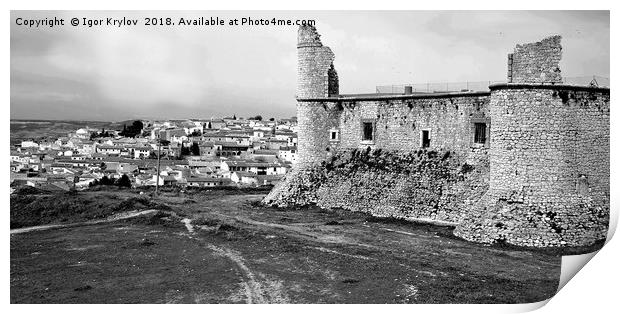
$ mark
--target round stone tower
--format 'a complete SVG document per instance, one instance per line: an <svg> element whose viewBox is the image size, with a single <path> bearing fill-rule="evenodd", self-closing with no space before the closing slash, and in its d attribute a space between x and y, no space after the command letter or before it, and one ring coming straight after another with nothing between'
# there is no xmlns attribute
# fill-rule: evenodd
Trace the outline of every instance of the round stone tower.
<svg viewBox="0 0 620 314"><path fill-rule="evenodd" d="M330 130L334 127L337 122L338 112L333 110L335 103L328 98L338 95L338 76L333 65L334 55L330 48L322 45L319 35L314 26L300 26L298 33L298 44L297 107L298 129L298 159L297 163L301 166L319 162L325 159L329 153Z"/></svg>
<svg viewBox="0 0 620 314"><path fill-rule="evenodd" d="M558 67L561 51L559 36L555 36L538 43L519 45L509 57L509 83L490 86L491 141L489 154L490 170L489 189L483 198L470 211L454 232L458 235L477 242L503 242L523 246L586 246L606 237L609 215L609 89L587 86L562 85Z"/></svg>

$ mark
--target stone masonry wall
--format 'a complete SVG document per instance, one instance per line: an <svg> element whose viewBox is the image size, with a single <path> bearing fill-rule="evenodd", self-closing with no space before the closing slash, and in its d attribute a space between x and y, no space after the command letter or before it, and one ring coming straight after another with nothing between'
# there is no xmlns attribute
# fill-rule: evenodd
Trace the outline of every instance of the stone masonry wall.
<svg viewBox="0 0 620 314"><path fill-rule="evenodd" d="M512 86L508 84L493 91L491 95L492 139L490 153L490 189L481 202L470 211L469 220L458 227L455 234L471 240L482 242L503 241L517 245L542 246L587 245L606 237L609 215L609 90L583 88L579 89L536 85L527 86Z"/></svg>
<svg viewBox="0 0 620 314"><path fill-rule="evenodd" d="M561 36L556 35L546 38L539 42L517 45L513 53L508 55L508 83L561 83L562 79L560 73L559 63L562 55Z"/></svg>
<svg viewBox="0 0 620 314"><path fill-rule="evenodd" d="M358 148L363 149L367 148L406 151L421 149L421 130L430 130L431 144L429 149L455 151L466 156L472 147L488 148L488 139L486 144L474 144L474 122L487 123L490 130L490 119L488 105L489 100L488 93L449 94L442 97L413 96L394 99L327 101L298 101L297 109L298 115L299 156L298 163L313 163L325 160L338 150ZM373 142L362 141L362 122L373 122L375 129ZM337 140L331 138L331 131L339 132Z"/></svg>
<svg viewBox="0 0 620 314"><path fill-rule="evenodd" d="M341 111L337 109L337 104L332 102L298 102L297 106L298 126L298 155L297 164L306 165L320 162L326 159L330 154L330 129L338 127L339 116Z"/></svg>
<svg viewBox="0 0 620 314"><path fill-rule="evenodd" d="M488 104L489 102L488 93L476 93L446 95L439 97L417 96L417 97L381 100L343 101L340 107L342 111L339 118L340 141L330 141L331 146L336 149L370 148L403 151L417 150L422 147L421 138L423 129L429 131L431 140L429 149L440 150L450 150L465 154L474 146L486 146L482 144L478 145L473 144L474 136L473 122L480 122L490 123ZM375 126L374 138L370 142L362 140L362 122L372 122Z"/></svg>

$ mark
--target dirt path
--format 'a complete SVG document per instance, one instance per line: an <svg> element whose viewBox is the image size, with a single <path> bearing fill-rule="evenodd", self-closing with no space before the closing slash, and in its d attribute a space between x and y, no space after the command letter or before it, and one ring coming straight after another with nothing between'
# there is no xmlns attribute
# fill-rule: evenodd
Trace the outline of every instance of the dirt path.
<svg viewBox="0 0 620 314"><path fill-rule="evenodd" d="M264 304L268 303L266 299L261 285L256 278L255 274L247 267L244 260L238 252L228 249L226 249L210 244L205 245L219 256L227 258L234 262L241 271L242 271L244 279L242 284L245 291L246 303L251 304Z"/></svg>
<svg viewBox="0 0 620 314"><path fill-rule="evenodd" d="M337 235L331 234L326 234L325 230L319 228L323 225L314 223L290 225L264 222L244 217L233 217L222 214L217 214L217 215L231 219L243 224L264 227L262 228L268 230L279 229L285 231L288 235L297 237L303 239L326 244L344 244L364 247L367 248L380 250L380 247L361 242L342 234Z"/></svg>
<svg viewBox="0 0 620 314"><path fill-rule="evenodd" d="M143 211L134 211L121 213L102 219L93 220L84 222L65 224L57 224L43 225L21 228L11 229L10 232L11 235L16 234L26 233L36 231L55 229L76 227L104 223L112 222L120 220L127 219L143 215L154 213L159 210L145 210Z"/></svg>
<svg viewBox="0 0 620 314"><path fill-rule="evenodd" d="M287 303L288 298L284 296L284 292L280 288L265 289L264 287L269 286L268 282L262 283L257 277L265 277L264 275L254 273L246 264L244 259L239 252L231 249L217 246L207 242L206 247L215 252L216 256L224 257L230 260L236 264L238 268L243 274L242 285L244 292L246 303L251 304L285 303ZM194 227L192 224L192 220L188 218L184 218L182 221L190 234L194 234Z"/></svg>
<svg viewBox="0 0 620 314"><path fill-rule="evenodd" d="M450 228L370 218L362 213L314 208L272 209L256 204L262 195L234 195L212 192L166 196L159 199L171 208L170 215L157 215L152 219L122 220L158 212L154 210L126 212L114 216L88 222L46 225L11 230L11 301L18 303L156 303L161 302L192 303L516 303L536 302L549 297L557 290L561 258L532 251L480 245L450 237Z"/></svg>

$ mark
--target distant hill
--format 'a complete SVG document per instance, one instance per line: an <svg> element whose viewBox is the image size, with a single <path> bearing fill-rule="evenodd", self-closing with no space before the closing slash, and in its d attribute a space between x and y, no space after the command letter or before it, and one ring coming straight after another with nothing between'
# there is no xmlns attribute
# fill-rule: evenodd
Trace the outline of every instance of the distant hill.
<svg viewBox="0 0 620 314"><path fill-rule="evenodd" d="M62 120L38 120L12 119L10 122L10 137L11 145L18 143L25 139L30 139L57 138L63 136L78 129L88 127L98 129L104 128L108 130L122 130L123 122L86 121ZM133 119L129 124L133 122Z"/></svg>

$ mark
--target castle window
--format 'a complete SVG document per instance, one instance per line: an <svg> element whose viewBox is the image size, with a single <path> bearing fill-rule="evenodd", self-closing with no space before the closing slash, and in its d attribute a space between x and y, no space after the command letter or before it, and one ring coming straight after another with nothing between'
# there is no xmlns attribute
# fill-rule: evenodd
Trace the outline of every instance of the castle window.
<svg viewBox="0 0 620 314"><path fill-rule="evenodd" d="M487 127L485 123L474 123L474 143L479 144L485 144L486 142L486 137Z"/></svg>
<svg viewBox="0 0 620 314"><path fill-rule="evenodd" d="M374 126L373 122L363 122L362 125L362 140L365 141L373 141L374 139Z"/></svg>
<svg viewBox="0 0 620 314"><path fill-rule="evenodd" d="M431 142L430 134L430 130L422 130L421 133L421 146L422 148L426 148L430 147L430 140Z"/></svg>
<svg viewBox="0 0 620 314"><path fill-rule="evenodd" d="M338 141L339 139L339 130L337 129L330 129L330 141Z"/></svg>

